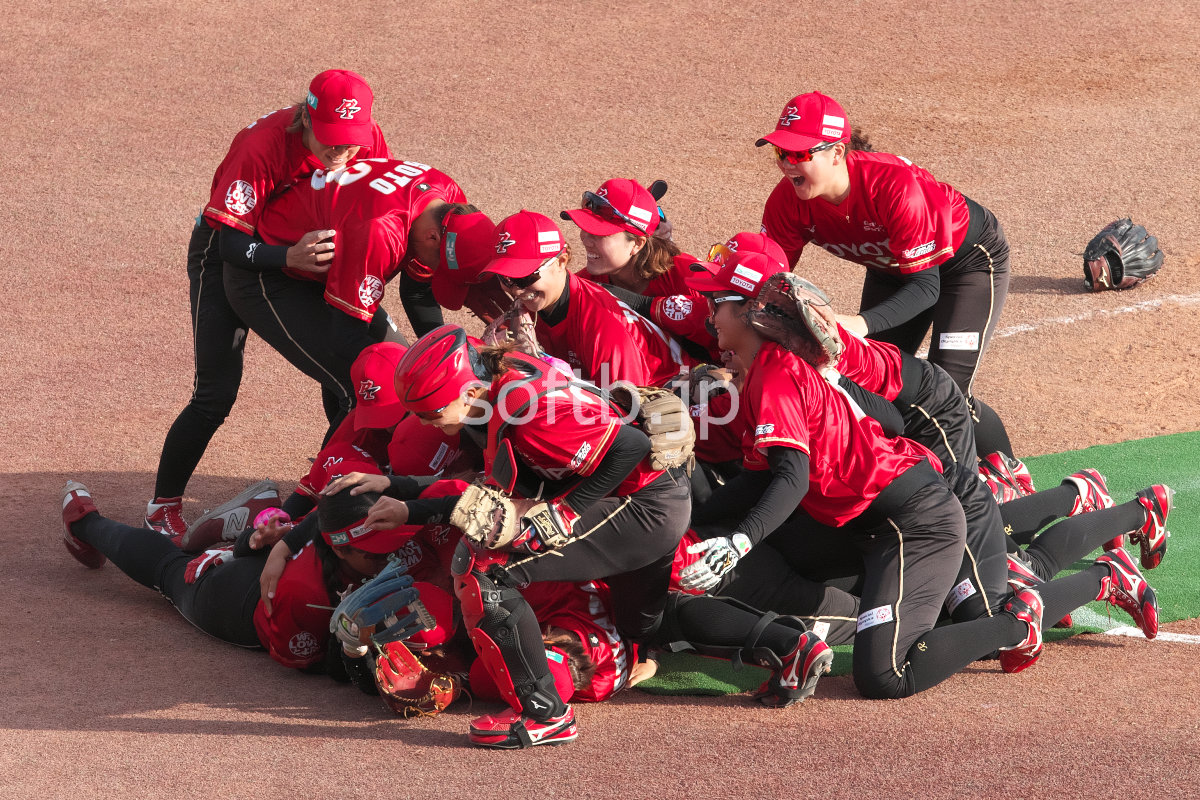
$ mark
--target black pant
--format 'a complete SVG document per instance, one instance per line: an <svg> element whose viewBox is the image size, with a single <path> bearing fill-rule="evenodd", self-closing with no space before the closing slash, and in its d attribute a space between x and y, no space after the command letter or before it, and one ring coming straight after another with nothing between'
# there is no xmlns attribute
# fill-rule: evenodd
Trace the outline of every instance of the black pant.
<svg viewBox="0 0 1200 800"><path fill-rule="evenodd" d="M171 427L164 441L157 473L155 497L175 497L183 494L212 437L228 415L236 399L243 371L243 354L248 327L227 301L223 284L224 267L219 255L219 232L200 218L193 230L189 244L187 263L193 336L194 379L192 396Z"/></svg>
<svg viewBox="0 0 1200 800"><path fill-rule="evenodd" d="M331 344L331 315L344 313L331 307L324 298L324 283L294 279L281 272L257 272L228 266L224 272L224 290L231 306L250 328L299 370L320 384L325 398L326 414L330 424L325 440L352 408L356 392L350 379L350 368L354 358L338 353ZM380 307L370 323L370 339L376 342L387 340L404 341L398 334L392 335L392 327L386 311Z"/></svg>
<svg viewBox="0 0 1200 800"><path fill-rule="evenodd" d="M112 563L137 582L159 592L175 606L182 616L199 629L223 641L243 647L262 647L252 621L260 597L259 577L266 562L265 554L238 558L209 569L193 583L187 583L184 576L188 562L195 556L183 552L164 535L145 528L137 528L91 513L71 526L72 534L101 551Z"/></svg>
<svg viewBox="0 0 1200 800"><path fill-rule="evenodd" d="M623 637L640 642L657 627L666 604L673 557L690 519L691 500L688 479L681 472L673 471L662 476L648 486L629 496L604 498L587 509L575 526L576 538L555 551L510 562L504 569L521 585L539 581L581 581L604 578L610 588L614 624Z"/></svg>

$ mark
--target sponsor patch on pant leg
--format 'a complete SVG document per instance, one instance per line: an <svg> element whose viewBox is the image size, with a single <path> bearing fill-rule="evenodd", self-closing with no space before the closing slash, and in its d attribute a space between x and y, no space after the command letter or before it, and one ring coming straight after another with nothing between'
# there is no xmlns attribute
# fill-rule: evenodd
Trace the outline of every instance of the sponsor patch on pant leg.
<svg viewBox="0 0 1200 800"><path fill-rule="evenodd" d="M945 602L947 612L951 613L964 601L977 593L976 588L969 579L965 579L953 587Z"/></svg>
<svg viewBox="0 0 1200 800"><path fill-rule="evenodd" d="M939 335L939 349L944 350L973 351L979 351L980 336L979 332L944 332Z"/></svg>
<svg viewBox="0 0 1200 800"><path fill-rule="evenodd" d="M812 625L812 632L814 633L824 641L827 640L827 636L831 626L830 623L822 621L823 622L817 622Z"/></svg>
<svg viewBox="0 0 1200 800"><path fill-rule="evenodd" d="M892 605L891 604L882 606L860 613L857 620L857 626L856 631L860 632L875 626L887 623L892 622L894 618Z"/></svg>

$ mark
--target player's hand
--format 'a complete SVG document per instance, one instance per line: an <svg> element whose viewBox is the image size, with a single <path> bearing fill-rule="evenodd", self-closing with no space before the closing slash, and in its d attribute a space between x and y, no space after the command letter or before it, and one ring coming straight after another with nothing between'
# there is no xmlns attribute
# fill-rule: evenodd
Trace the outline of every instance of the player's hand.
<svg viewBox="0 0 1200 800"><path fill-rule="evenodd" d="M286 261L287 267L317 274L322 274L328 272L334 253L335 245L333 241L336 232L332 230L315 230L307 233L294 245L287 250Z"/></svg>
<svg viewBox="0 0 1200 800"><path fill-rule="evenodd" d="M370 509L364 523L368 529L373 531L382 530L389 530L407 524L409 516L409 510L406 502L389 497L381 497Z"/></svg>
<svg viewBox="0 0 1200 800"><path fill-rule="evenodd" d="M844 315L839 314L835 315L837 323L844 329L861 337L866 337L868 333L867 325L864 319L861 315Z"/></svg>
<svg viewBox="0 0 1200 800"><path fill-rule="evenodd" d="M722 579L751 548L749 538L741 533L736 533L729 537L719 537L701 541L688 547L687 552L692 555L703 554L699 560L685 568L680 574L680 587L686 590L707 592L716 587Z"/></svg>
<svg viewBox="0 0 1200 800"><path fill-rule="evenodd" d="M273 612L272 602L278 582L292 554L285 541L280 540L272 548L260 577L260 589L261 597L267 616L271 616Z"/></svg>
<svg viewBox="0 0 1200 800"><path fill-rule="evenodd" d="M254 521L254 531L251 535L248 542L250 549L258 550L273 546L277 542L293 527L290 516L280 508L268 508L258 514Z"/></svg>
<svg viewBox="0 0 1200 800"><path fill-rule="evenodd" d="M353 472L336 478L328 483L321 493L323 495L332 495L349 488L350 494L356 496L368 491L383 494L390 486L392 482L384 475Z"/></svg>
<svg viewBox="0 0 1200 800"><path fill-rule="evenodd" d="M632 687L655 676L658 669L658 661L653 659L647 659L649 660L637 662L631 670L627 684L628 687Z"/></svg>

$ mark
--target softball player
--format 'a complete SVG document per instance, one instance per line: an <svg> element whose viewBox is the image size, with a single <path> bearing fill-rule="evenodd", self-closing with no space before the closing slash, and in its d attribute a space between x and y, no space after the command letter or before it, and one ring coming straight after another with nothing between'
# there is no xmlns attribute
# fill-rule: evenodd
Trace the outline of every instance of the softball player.
<svg viewBox="0 0 1200 800"><path fill-rule="evenodd" d="M556 224L546 216L524 210L501 221L495 228L494 257L483 272L496 274L511 296L519 297L529 312L537 315L536 335L547 353L564 361L586 380L605 387L622 380L637 386L664 386L696 362L672 337L613 297L594 282L581 279L566 268L571 254Z"/></svg>
<svg viewBox="0 0 1200 800"><path fill-rule="evenodd" d="M320 536L287 565L274 598L273 614L260 597L259 574L266 559L249 547L247 531L233 547L195 557L180 550L171 540L149 529L132 527L100 516L86 486L69 480L63 494L64 545L75 558L90 568L99 568L109 559L134 580L163 594L191 624L216 638L246 648L264 648L282 665L303 670L324 665L334 676L344 674L338 654L340 647L328 648L330 615L340 595L378 573L409 536L406 532L391 530L364 530L361 524L376 495L323 497L318 511Z"/></svg>
<svg viewBox="0 0 1200 800"><path fill-rule="evenodd" d="M473 424L487 426L486 466L493 475L513 475L516 498L549 497L555 524L569 540L554 550L529 526L513 550L478 550L464 539L458 547L453 568L455 588L471 638L511 710L472 722L469 740L483 747L514 748L572 740L578 735L573 711L554 688L537 621L517 587L548 580L577 582L605 578L611 589L613 624L630 641L702 642L696 649L730 658L742 654L774 669L762 698L768 704L785 705L809 695L832 656L817 636L718 599L671 596L666 589L674 551L691 511L688 484L682 470L658 471L648 465L649 442L644 434L623 422L597 390L536 359L501 348L476 350L460 327L444 326L415 343L396 372L397 391L407 408L433 425L453 433ZM383 526L448 518L456 499L409 502L384 497L373 510L367 524ZM501 224L502 241L517 238Z"/></svg>
<svg viewBox="0 0 1200 800"><path fill-rule="evenodd" d="M743 442L746 471L716 491L707 506L725 516L747 512L730 536L708 539L695 547L704 557L683 572L681 583L690 588L710 588L756 544L788 521L798 502L818 523L845 530L862 556L865 576L854 644L854 681L860 692L872 698L905 697L938 684L968 664L1000 648L1005 671L1024 669L1040 656L1042 601L1036 590L1022 588L1006 601L1001 614L935 628L943 601L949 595L962 562L967 525L961 506L939 474L941 465L931 452L905 438L886 439L875 419L859 415L845 394L840 393L803 360L774 343L763 340L744 318L747 304L771 274L789 269L781 248L764 235L739 234L737 251L723 253L723 263L707 265L692 281L693 287L710 295L720 348L734 350L748 366L741 398L747 429Z"/></svg>
<svg viewBox="0 0 1200 800"><path fill-rule="evenodd" d="M223 286L224 264L272 275L285 267L304 273L319 273L327 269L334 247L328 230L305 230L286 246L268 246L255 236L261 214L280 193L320 169L335 169L357 155L389 157L388 147L371 114L373 94L363 77L345 70L327 70L313 78L305 102L265 115L237 134L213 178L209 201L196 221L189 243L188 260L195 371L192 397L166 435L159 462L153 499L147 506L145 525L170 536L182 536L188 528L182 517L182 495L211 438L230 412L240 386L247 324L228 303Z"/></svg>
<svg viewBox="0 0 1200 800"><path fill-rule="evenodd" d="M265 273L236 267L225 271L224 284L229 303L253 330L305 374L319 382L337 406L325 408L331 424L326 440L352 406L355 394L348 377L351 363L366 346L386 338L403 340L380 305L386 283L402 271L401 297L418 332L440 325L441 317L428 283L431 272L426 265L437 262L442 220L456 204L466 201L462 191L449 176L416 161L359 160L336 170L317 172L278 199L259 219L259 233L268 245L295 241L309 228L333 229L340 242L323 277L288 271Z"/></svg>
<svg viewBox="0 0 1200 800"><path fill-rule="evenodd" d="M810 242L839 257L867 268L858 315L838 318L847 330L894 344L914 354L932 325L929 360L947 370L971 404L980 456L997 451L1012 454L1012 446L997 414L973 396L973 381L1004 304L1010 279L1008 243L993 213L901 156L873 152L863 136L852 131L843 108L833 99L816 92L796 96L786 104L774 130L756 143L772 145L783 177L767 200L761 229L782 246L792 267Z"/></svg>
<svg viewBox="0 0 1200 800"><path fill-rule="evenodd" d="M715 351L715 340L706 327L707 305L704 298L686 286L687 266L678 267L673 260L682 253L674 242L659 235L661 215L654 195L631 179L612 179L605 182L594 192L584 192L580 208L561 212L561 219L573 221L580 229L580 239L586 255L586 267L579 277L588 277L607 288L619 299L670 334L695 344L693 354L706 360L720 357Z"/></svg>

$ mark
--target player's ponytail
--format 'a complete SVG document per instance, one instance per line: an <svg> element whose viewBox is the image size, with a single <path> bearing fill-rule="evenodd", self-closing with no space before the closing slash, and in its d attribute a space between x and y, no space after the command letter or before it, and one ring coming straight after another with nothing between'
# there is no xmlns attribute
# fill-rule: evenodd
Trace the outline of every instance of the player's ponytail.
<svg viewBox="0 0 1200 800"><path fill-rule="evenodd" d="M633 257L633 269L640 280L651 280L671 270L674 265L674 258L683 251L671 240L652 235L647 237L639 237L645 239L645 244ZM626 231L625 235L632 241L635 237Z"/></svg>
<svg viewBox="0 0 1200 800"><path fill-rule="evenodd" d="M851 137L847 149L866 152L873 152L874 148L869 139L868 135L856 126L852 128Z"/></svg>

